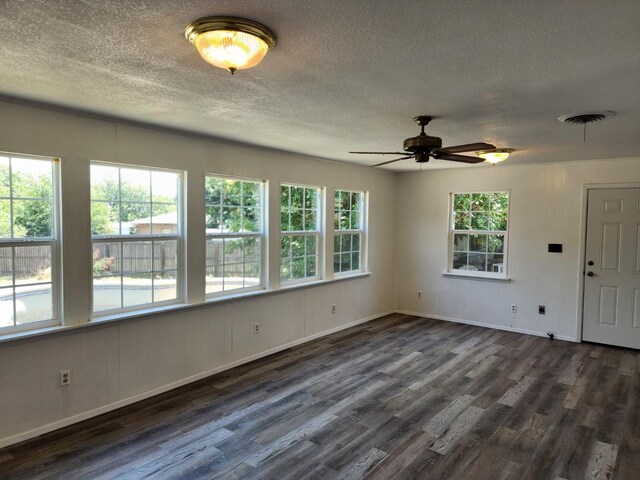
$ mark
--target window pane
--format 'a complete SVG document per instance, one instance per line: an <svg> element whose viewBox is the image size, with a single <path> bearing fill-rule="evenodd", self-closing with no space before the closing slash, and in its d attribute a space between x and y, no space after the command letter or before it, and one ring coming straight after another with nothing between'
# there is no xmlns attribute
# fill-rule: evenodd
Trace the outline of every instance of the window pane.
<svg viewBox="0 0 640 480"><path fill-rule="evenodd" d="M114 167L94 164L90 166L91 188L91 200L97 200L108 201L114 203L119 202L119 167Z"/></svg>
<svg viewBox="0 0 640 480"><path fill-rule="evenodd" d="M507 210L505 209L500 211L492 211L490 219L489 230L506 231L507 227Z"/></svg>
<svg viewBox="0 0 640 480"><path fill-rule="evenodd" d="M206 224L207 232L213 233L213 231L220 231L222 227L222 208L218 206L208 206L205 208L206 218Z"/></svg>
<svg viewBox="0 0 640 480"><path fill-rule="evenodd" d="M346 235L341 235L341 251L344 252L350 252L351 250L351 235L345 234Z"/></svg>
<svg viewBox="0 0 640 480"><path fill-rule="evenodd" d="M223 268L220 264L215 266L206 266L206 294L214 293L218 292L223 291Z"/></svg>
<svg viewBox="0 0 640 480"><path fill-rule="evenodd" d="M117 211L112 208L110 203L102 201L91 201L91 231L92 235L110 235L119 234L119 227Z"/></svg>
<svg viewBox="0 0 640 480"><path fill-rule="evenodd" d="M143 274L133 274L123 276L123 282L122 286L123 290L123 307L133 306L150 303L153 301L153 287L152 274L148 273Z"/></svg>
<svg viewBox="0 0 640 480"><path fill-rule="evenodd" d="M149 234L151 226L151 203L120 203L120 210L121 235Z"/></svg>
<svg viewBox="0 0 640 480"><path fill-rule="evenodd" d="M0 237L5 238L11 238L11 228L12 220L11 222L10 200L0 198Z"/></svg>
<svg viewBox="0 0 640 480"><path fill-rule="evenodd" d="M486 235L480 234L473 234L469 236L469 252L486 252Z"/></svg>
<svg viewBox="0 0 640 480"><path fill-rule="evenodd" d="M317 207L317 190L313 188L305 188L305 192L304 207L307 209L316 209Z"/></svg>
<svg viewBox="0 0 640 480"><path fill-rule="evenodd" d="M243 238L235 238L233 239L224 239L224 258L225 272L230 269L230 264L239 264L243 263Z"/></svg>
<svg viewBox="0 0 640 480"><path fill-rule="evenodd" d="M303 222L303 210L297 209L292 209L291 214L291 224L289 230L296 231L301 231L304 229Z"/></svg>
<svg viewBox="0 0 640 480"><path fill-rule="evenodd" d="M53 237L53 205L51 201L47 200L14 200L13 209L14 237Z"/></svg>
<svg viewBox="0 0 640 480"><path fill-rule="evenodd" d="M205 177L205 201L206 205L213 205L217 206L221 205L222 180L213 177Z"/></svg>
<svg viewBox="0 0 640 480"><path fill-rule="evenodd" d="M342 253L341 256L341 271L347 271L351 270L351 253Z"/></svg>
<svg viewBox="0 0 640 480"><path fill-rule="evenodd" d="M470 253L468 261L469 263L469 270L486 271L486 254L480 253Z"/></svg>
<svg viewBox="0 0 640 480"><path fill-rule="evenodd" d="M454 234L454 245L453 250L463 252L469 250L469 235L465 234Z"/></svg>
<svg viewBox="0 0 640 480"><path fill-rule="evenodd" d="M93 243L93 276L100 276L119 275L121 272L122 259L121 254L121 243Z"/></svg>
<svg viewBox="0 0 640 480"><path fill-rule="evenodd" d="M334 237L334 252L337 253L341 252L342 239L342 235L344 234L338 234L336 233Z"/></svg>
<svg viewBox="0 0 640 480"><path fill-rule="evenodd" d="M340 210L339 217L339 225L338 229L341 230L346 230L350 229L350 212L346 210Z"/></svg>
<svg viewBox="0 0 640 480"><path fill-rule="evenodd" d="M291 197L290 188L289 186L282 185L281 188L281 206L284 207L290 207L290 201Z"/></svg>
<svg viewBox="0 0 640 480"><path fill-rule="evenodd" d="M306 236L305 241L305 253L308 257L308 255L313 255L313 256L317 255L317 246L318 238L314 235L309 235L311 236Z"/></svg>
<svg viewBox="0 0 640 480"><path fill-rule="evenodd" d="M313 256L314 257L306 257L306 275L307 277L316 276L317 268L316 264L317 262L317 257Z"/></svg>
<svg viewBox="0 0 640 480"><path fill-rule="evenodd" d="M10 194L10 178L9 157L0 157L0 197L8 197Z"/></svg>
<svg viewBox="0 0 640 480"><path fill-rule="evenodd" d="M244 263L244 286L249 287L258 286L260 283L260 267L259 263Z"/></svg>
<svg viewBox="0 0 640 480"><path fill-rule="evenodd" d="M454 229L459 230L466 230L470 229L470 214L467 212L456 212L454 215Z"/></svg>
<svg viewBox="0 0 640 480"><path fill-rule="evenodd" d="M244 238L244 262L256 263L260 263L261 251L261 242L260 238Z"/></svg>
<svg viewBox="0 0 640 480"><path fill-rule="evenodd" d="M291 240L292 240L291 236L286 235L288 236L283 236L281 239L281 258L285 258L290 256L291 254Z"/></svg>
<svg viewBox="0 0 640 480"><path fill-rule="evenodd" d="M355 251L360 251L361 249L361 235L363 234L353 234L352 237L352 250Z"/></svg>
<svg viewBox="0 0 640 480"><path fill-rule="evenodd" d="M120 200L124 203L138 202L145 203L150 203L151 199L150 195L151 179L151 174L150 170L138 169L120 168L120 193L121 197Z"/></svg>
<svg viewBox="0 0 640 480"><path fill-rule="evenodd" d="M0 288L14 285L13 284L13 276L12 247L2 247L0 250Z"/></svg>
<svg viewBox="0 0 640 480"><path fill-rule="evenodd" d="M281 211L281 231L287 231L291 230L290 225L290 209L287 207L282 206Z"/></svg>
<svg viewBox="0 0 640 480"><path fill-rule="evenodd" d="M296 257L301 257L305 255L305 236L292 236L291 239L291 256L295 258Z"/></svg>
<svg viewBox="0 0 640 480"><path fill-rule="evenodd" d="M356 211L352 211L350 214L350 229L356 230L361 228L361 224L360 223L361 221L360 216L360 212Z"/></svg>
<svg viewBox="0 0 640 480"><path fill-rule="evenodd" d="M288 258L282 258L281 261L280 269L281 275L281 281L286 281L291 279L291 263L290 258L286 257Z"/></svg>
<svg viewBox="0 0 640 480"><path fill-rule="evenodd" d="M360 252L353 252L351 255L351 269L354 270L359 270L360 268Z"/></svg>
<svg viewBox="0 0 640 480"><path fill-rule="evenodd" d="M144 242L126 242L122 244L122 271L125 273L132 273L141 272L139 273L151 272L152 268L152 244L149 240Z"/></svg>
<svg viewBox="0 0 640 480"><path fill-rule="evenodd" d="M122 307L121 301L122 301L121 276L112 276L110 277L94 278L93 283L93 299L94 311L98 312L99 311L118 309Z"/></svg>
<svg viewBox="0 0 640 480"><path fill-rule="evenodd" d="M179 177L178 173L170 172L153 171L151 174L152 187L153 197L151 201L161 203L177 203L178 193Z"/></svg>
<svg viewBox="0 0 640 480"><path fill-rule="evenodd" d="M11 162L12 178L12 186L14 198L51 199L53 191L52 186L52 165L50 161L46 161L16 158L12 158Z"/></svg>
<svg viewBox="0 0 640 480"><path fill-rule="evenodd" d="M177 270L170 271L156 272L153 282L153 302L159 302L177 299Z"/></svg>
<svg viewBox="0 0 640 480"><path fill-rule="evenodd" d="M487 271L498 273L504 273L504 260L503 255L499 254L489 254L487 257Z"/></svg>
<svg viewBox="0 0 640 480"><path fill-rule="evenodd" d="M342 271L340 269L341 264L340 259L341 258L339 253L335 253L334 256L334 272L340 273L338 272Z"/></svg>
<svg viewBox="0 0 640 480"><path fill-rule="evenodd" d="M14 326L14 295L13 286L8 288L0 288L0 327Z"/></svg>
<svg viewBox="0 0 640 480"><path fill-rule="evenodd" d="M469 211L471 208L471 194L454 194L454 211Z"/></svg>
<svg viewBox="0 0 640 480"><path fill-rule="evenodd" d="M16 325L53 319L52 297L51 284L43 284L15 288Z"/></svg>
<svg viewBox="0 0 640 480"><path fill-rule="evenodd" d="M168 240L166 241L153 241L153 252L154 256L153 261L153 269L155 272L159 272L167 270L177 270L177 240Z"/></svg>
<svg viewBox="0 0 640 480"><path fill-rule="evenodd" d="M242 211L242 222L241 231L248 232L260 232L260 209L252 207L245 207Z"/></svg>
<svg viewBox="0 0 640 480"><path fill-rule="evenodd" d="M455 269L466 269L468 262L468 254L466 253L454 253L453 256L453 263L452 268Z"/></svg>
<svg viewBox="0 0 640 480"><path fill-rule="evenodd" d="M351 202L350 209L353 211L358 211L360 210L361 198L362 194L357 192L351 192Z"/></svg>
<svg viewBox="0 0 640 480"><path fill-rule="evenodd" d="M489 230L489 217L487 213L481 212L471 214L471 230Z"/></svg>
<svg viewBox="0 0 640 480"><path fill-rule="evenodd" d="M490 210L490 200L491 196L487 193L475 193L471 195L471 211L483 211L485 212Z"/></svg>
<svg viewBox="0 0 640 480"><path fill-rule="evenodd" d="M147 225L138 225L136 232L138 234L143 234L142 226L147 233L162 235L170 234L174 235L178 233L178 221L177 204L152 204L152 211L151 226Z"/></svg>
<svg viewBox="0 0 640 480"><path fill-rule="evenodd" d="M40 246L14 247L14 264L16 285L36 283L51 282L51 246Z"/></svg>
<svg viewBox="0 0 640 480"><path fill-rule="evenodd" d="M302 209L304 206L304 187L289 187L290 204L291 208L295 208ZM285 205L283 198L282 204Z"/></svg>
<svg viewBox="0 0 640 480"><path fill-rule="evenodd" d="M340 196L340 208L343 210L350 210L350 192L345 191L341 191L339 192Z"/></svg>
<svg viewBox="0 0 640 480"><path fill-rule="evenodd" d="M306 277L305 270L305 258L304 257L300 258L294 258L291 263L292 275L291 273L293 279L301 279Z"/></svg>
<svg viewBox="0 0 640 480"><path fill-rule="evenodd" d="M504 235L487 235L487 246L488 246L487 250L490 252L503 253L504 247Z"/></svg>
<svg viewBox="0 0 640 480"><path fill-rule="evenodd" d="M304 230L317 230L317 210L313 209L314 210L304 210Z"/></svg>
<svg viewBox="0 0 640 480"><path fill-rule="evenodd" d="M243 205L246 207L260 207L260 184L252 182L243 182L243 188L242 192L243 198Z"/></svg>

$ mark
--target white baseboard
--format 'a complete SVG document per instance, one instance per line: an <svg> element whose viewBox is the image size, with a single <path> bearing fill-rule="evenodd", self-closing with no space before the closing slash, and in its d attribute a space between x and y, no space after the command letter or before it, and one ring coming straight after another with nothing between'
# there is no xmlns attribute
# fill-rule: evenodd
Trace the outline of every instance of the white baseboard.
<svg viewBox="0 0 640 480"><path fill-rule="evenodd" d="M439 320L488 328L536 336L548 338L547 333L543 332L495 324L488 324L480 322L438 315L427 314L425 313L402 310L396 310L396 313L398 313ZM578 343L578 338L564 335L558 335L554 334L554 338L560 340Z"/></svg>
<svg viewBox="0 0 640 480"><path fill-rule="evenodd" d="M185 378L177 381L107 405L69 417L60 420L37 428L8 437L0 439L0 448L6 447L94 417L132 404L202 379L235 367L311 341L370 321L394 313L394 310L377 314L299 339L244 358Z"/></svg>

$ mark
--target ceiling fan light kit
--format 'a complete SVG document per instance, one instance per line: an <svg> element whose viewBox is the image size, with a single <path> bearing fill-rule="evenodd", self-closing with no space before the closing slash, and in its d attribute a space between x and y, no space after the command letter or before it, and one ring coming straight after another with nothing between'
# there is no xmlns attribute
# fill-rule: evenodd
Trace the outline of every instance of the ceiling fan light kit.
<svg viewBox="0 0 640 480"><path fill-rule="evenodd" d="M438 137L430 136L425 133L425 128L434 117L424 115L413 118L414 120L421 128L420 134L414 137L410 137L404 140L403 145L404 152L371 152L353 151L348 153L355 154L396 155L401 155L403 157L371 165L376 167L403 160L409 159L413 159L418 163L426 163L432 158L442 160L446 160L471 164L485 162L483 158L459 155L459 153L475 151L493 151L498 150L494 145L483 142L446 147L442 147L442 139Z"/></svg>
<svg viewBox="0 0 640 480"><path fill-rule="evenodd" d="M202 58L210 64L220 68L226 69L233 74L238 70L250 68L260 63L268 51L274 48L276 44L275 34L267 27L257 22L239 17L212 16L202 18L190 23L185 27L184 32L186 39L195 46Z"/></svg>
<svg viewBox="0 0 640 480"><path fill-rule="evenodd" d="M477 151L476 154L485 161L493 165L494 165L507 159L509 155L513 152L513 149L507 148L496 148L487 150Z"/></svg>

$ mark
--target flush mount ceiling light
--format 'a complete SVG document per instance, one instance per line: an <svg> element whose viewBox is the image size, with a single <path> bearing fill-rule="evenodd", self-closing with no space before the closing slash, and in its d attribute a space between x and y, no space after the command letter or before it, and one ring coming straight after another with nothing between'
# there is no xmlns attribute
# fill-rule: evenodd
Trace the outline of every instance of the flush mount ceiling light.
<svg viewBox="0 0 640 480"><path fill-rule="evenodd" d="M259 64L269 50L273 49L276 44L275 34L267 27L257 22L243 18L219 16L201 18L185 26L185 36L196 48L204 60L217 67L229 70L233 75L236 70L247 69Z"/></svg>
<svg viewBox="0 0 640 480"><path fill-rule="evenodd" d="M513 149L507 148L497 148L495 149L485 150L476 152L477 155L482 158L488 163L495 164L503 161L507 159L509 155L513 152Z"/></svg>

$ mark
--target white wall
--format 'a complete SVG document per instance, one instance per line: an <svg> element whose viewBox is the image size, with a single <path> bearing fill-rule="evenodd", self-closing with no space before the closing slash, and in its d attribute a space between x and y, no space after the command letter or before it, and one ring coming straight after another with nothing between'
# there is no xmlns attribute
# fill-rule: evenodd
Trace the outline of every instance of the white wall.
<svg viewBox="0 0 640 480"><path fill-rule="evenodd" d="M543 335L550 331L567 340L579 339L580 283L582 269L581 246L583 231L583 199L584 185L589 184L640 182L640 159L617 159L557 164L481 166L477 168L408 173L399 175L397 207L397 288L398 310L445 319ZM508 271L511 283L502 283L472 279L443 277L447 267L448 201L450 192L511 190L510 209ZM563 243L563 253L547 253L547 243ZM546 315L538 315L538 305L546 305ZM518 313L510 313L510 304L518 304ZM423 299L417 299L417 291L423 291Z"/></svg>
<svg viewBox="0 0 640 480"><path fill-rule="evenodd" d="M389 172L310 159L306 157L219 143L196 137L113 123L109 121L0 101L0 151L57 157L61 158L64 250L64 324L73 326L67 331L28 339L14 340L0 344L0 447L119 406L309 338L395 310L394 284L394 231L389 227L394 221L396 175ZM205 172L267 179L270 185L269 228L277 240L279 219L278 188L280 181L326 186L329 196L334 188L351 188L369 191L369 277L348 280L262 296L112 323L89 324L91 286L88 169L90 159L187 170L188 184L187 221L187 284L191 304L204 300L204 205L203 176ZM278 242L271 242L269 249L272 261L268 267L271 288L278 287ZM72 383L65 388L58 385L59 370L72 369ZM262 333L254 336L252 326L259 320ZM336 304L337 314L330 314L331 304Z"/></svg>

